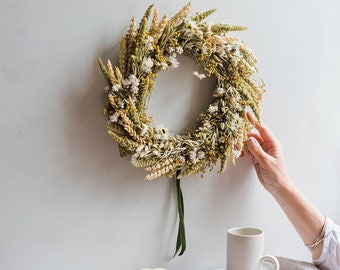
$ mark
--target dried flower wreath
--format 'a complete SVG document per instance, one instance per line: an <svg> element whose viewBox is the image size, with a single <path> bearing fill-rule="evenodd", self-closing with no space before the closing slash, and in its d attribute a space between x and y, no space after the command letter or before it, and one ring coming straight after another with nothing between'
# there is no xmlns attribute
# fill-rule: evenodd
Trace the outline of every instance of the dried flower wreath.
<svg viewBox="0 0 340 270"><path fill-rule="evenodd" d="M242 40L227 36L228 32L233 31L244 30L245 27L222 24L211 24L203 20L217 10L212 9L200 14L190 15L191 1L169 20L164 16L159 20L158 10L154 9L153 20L148 28L148 23L153 4L147 9L137 29L133 17L128 31L121 40L120 44L119 67L113 67L109 59L106 67L99 57L98 63L107 82L106 88L108 99L103 112L108 118L108 133L119 145L121 157L131 157L132 164L137 167L144 167L148 173L144 179L150 180L162 176L166 176L170 178L175 174L177 187L180 219L183 219L183 200L178 180L190 175L211 169L216 165L217 161L221 161L220 173L225 171L229 159L233 161L239 156L252 126L246 115L247 111L251 110L259 120L260 116L259 104L264 92L264 81L254 75L257 74L256 59L252 52ZM158 72L178 67L177 54L182 54L195 60L199 66L200 72L193 72L200 79L211 77L216 79L216 86L213 93L213 101L206 110L199 115L195 129L187 131L183 134L173 134L164 127L154 127L152 117L146 113L146 102L152 91L154 82ZM180 223L176 253L181 249L180 256L185 251L184 225Z"/></svg>

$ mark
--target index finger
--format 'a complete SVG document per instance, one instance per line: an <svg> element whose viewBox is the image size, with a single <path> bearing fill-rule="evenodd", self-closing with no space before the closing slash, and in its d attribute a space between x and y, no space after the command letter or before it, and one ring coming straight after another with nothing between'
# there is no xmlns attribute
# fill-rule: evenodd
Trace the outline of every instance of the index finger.
<svg viewBox="0 0 340 270"><path fill-rule="evenodd" d="M276 139L274 135L269 128L264 125L259 123L257 119L251 113L247 112L247 116L249 120L259 132L264 141L267 142L276 143L277 140Z"/></svg>

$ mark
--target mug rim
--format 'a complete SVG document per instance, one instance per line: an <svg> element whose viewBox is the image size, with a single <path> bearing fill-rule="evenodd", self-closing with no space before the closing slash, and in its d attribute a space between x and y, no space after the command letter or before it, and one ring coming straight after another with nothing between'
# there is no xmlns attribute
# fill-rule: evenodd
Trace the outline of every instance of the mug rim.
<svg viewBox="0 0 340 270"><path fill-rule="evenodd" d="M259 236L264 234L263 230L260 229L255 227L234 227L227 230L228 234L236 236L249 237L254 237Z"/></svg>

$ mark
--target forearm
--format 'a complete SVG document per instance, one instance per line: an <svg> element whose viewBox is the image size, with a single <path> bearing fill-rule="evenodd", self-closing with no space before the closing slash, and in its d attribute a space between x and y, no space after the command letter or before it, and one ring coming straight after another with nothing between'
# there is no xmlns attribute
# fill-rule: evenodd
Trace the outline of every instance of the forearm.
<svg viewBox="0 0 340 270"><path fill-rule="evenodd" d="M263 185L273 196L277 201L291 222L306 245L314 244L318 240L325 222L325 218L301 193L292 183L288 176L285 168L282 147L270 130L265 126L260 124L252 115L247 113L249 119L253 124L260 134L249 134L247 145L259 180ZM323 242L312 249L312 255L315 260L321 255Z"/></svg>
<svg viewBox="0 0 340 270"><path fill-rule="evenodd" d="M325 221L324 215L318 211L289 180L284 182L288 184L282 186L274 192L271 192L273 196L279 204L298 233L306 245L312 244L316 241L320 234ZM318 259L321 254L322 248L322 242L316 248L312 250L312 255L314 259Z"/></svg>

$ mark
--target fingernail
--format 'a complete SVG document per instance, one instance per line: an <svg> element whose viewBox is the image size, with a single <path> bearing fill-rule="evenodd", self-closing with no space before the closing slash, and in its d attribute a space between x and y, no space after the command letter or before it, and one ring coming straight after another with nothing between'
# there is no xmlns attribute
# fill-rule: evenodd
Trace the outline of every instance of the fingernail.
<svg viewBox="0 0 340 270"><path fill-rule="evenodd" d="M256 142L255 138L251 137L249 137L248 140L249 145L255 145L256 143Z"/></svg>

